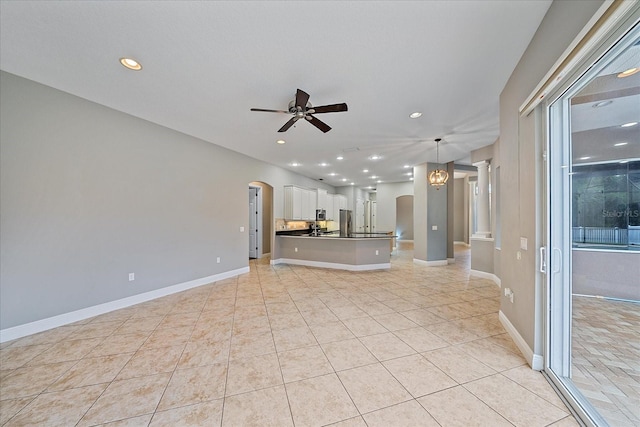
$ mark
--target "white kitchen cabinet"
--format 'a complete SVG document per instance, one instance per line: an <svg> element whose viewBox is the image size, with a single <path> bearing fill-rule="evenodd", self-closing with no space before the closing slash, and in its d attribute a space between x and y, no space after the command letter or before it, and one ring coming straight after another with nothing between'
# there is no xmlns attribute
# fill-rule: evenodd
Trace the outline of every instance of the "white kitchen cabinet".
<svg viewBox="0 0 640 427"><path fill-rule="evenodd" d="M335 195L331 194L327 194L326 197L326 205L324 208L326 211L326 219L329 220L335 220L334 203Z"/></svg>
<svg viewBox="0 0 640 427"><path fill-rule="evenodd" d="M307 210L308 216L306 219L311 220L315 220L316 218L317 200L317 191L315 190L307 190L308 204Z"/></svg>
<svg viewBox="0 0 640 427"><path fill-rule="evenodd" d="M284 200L285 204L284 209L284 219L289 220L315 220L315 215L317 207L317 191L291 185L284 187Z"/></svg>
<svg viewBox="0 0 640 427"><path fill-rule="evenodd" d="M327 190L322 189L318 188L320 189L317 189L317 208L315 209L323 209L327 210L327 205L328 197Z"/></svg>

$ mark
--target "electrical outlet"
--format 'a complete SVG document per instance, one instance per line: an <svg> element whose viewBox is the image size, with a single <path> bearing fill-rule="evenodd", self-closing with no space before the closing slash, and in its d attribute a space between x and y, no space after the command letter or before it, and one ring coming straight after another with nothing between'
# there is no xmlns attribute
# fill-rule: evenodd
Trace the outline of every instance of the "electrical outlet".
<svg viewBox="0 0 640 427"><path fill-rule="evenodd" d="M242 225L240 228L240 232L244 232L245 229Z"/></svg>
<svg viewBox="0 0 640 427"><path fill-rule="evenodd" d="M128 278L129 281L134 281L135 279L135 273L129 273Z"/></svg>
<svg viewBox="0 0 640 427"><path fill-rule="evenodd" d="M437 231L438 230L438 226L437 225L433 225L432 228L433 231Z"/></svg>
<svg viewBox="0 0 640 427"><path fill-rule="evenodd" d="M521 260L522 256L521 251L517 251L516 256L517 260Z"/></svg>
<svg viewBox="0 0 640 427"><path fill-rule="evenodd" d="M379 250L376 250L375 253L377 255L379 255Z"/></svg>
<svg viewBox="0 0 640 427"><path fill-rule="evenodd" d="M505 288L504 291L504 296L508 298L511 303L515 302L514 301L514 295L513 291L509 288Z"/></svg>
<svg viewBox="0 0 640 427"><path fill-rule="evenodd" d="M298 252L298 248L296 246L294 249L295 252Z"/></svg>
<svg viewBox="0 0 640 427"><path fill-rule="evenodd" d="M216 262L219 263L220 263L221 259L220 257L217 257Z"/></svg>

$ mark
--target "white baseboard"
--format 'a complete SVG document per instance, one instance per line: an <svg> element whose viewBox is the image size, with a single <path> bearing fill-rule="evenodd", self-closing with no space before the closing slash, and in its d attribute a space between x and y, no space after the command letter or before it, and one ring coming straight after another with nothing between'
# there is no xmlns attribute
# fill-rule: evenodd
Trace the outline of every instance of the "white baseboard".
<svg viewBox="0 0 640 427"><path fill-rule="evenodd" d="M70 312L21 325L0 330L0 343L12 340L72 323L116 310L183 291L200 286L232 277L249 272L249 266L242 268L170 286L136 295Z"/></svg>
<svg viewBox="0 0 640 427"><path fill-rule="evenodd" d="M479 277L484 278L492 280L500 287L501 287L501 279L494 274L472 269L470 271L470 275L477 277Z"/></svg>
<svg viewBox="0 0 640 427"><path fill-rule="evenodd" d="M362 271L386 269L391 269L391 263L369 264L357 265L334 263L305 260L296 259L280 258L280 259L270 261L272 265L281 264L288 264L322 268L346 270L351 271Z"/></svg>
<svg viewBox="0 0 640 427"><path fill-rule="evenodd" d="M501 323L513 340L533 370L540 371L544 369L543 357L542 355L534 354L532 349L530 348L522 337L501 310L499 313L499 319Z"/></svg>
<svg viewBox="0 0 640 427"><path fill-rule="evenodd" d="M427 261L419 259L414 258L413 261L416 264L418 264L426 266L444 266L448 265L448 261L447 260Z"/></svg>

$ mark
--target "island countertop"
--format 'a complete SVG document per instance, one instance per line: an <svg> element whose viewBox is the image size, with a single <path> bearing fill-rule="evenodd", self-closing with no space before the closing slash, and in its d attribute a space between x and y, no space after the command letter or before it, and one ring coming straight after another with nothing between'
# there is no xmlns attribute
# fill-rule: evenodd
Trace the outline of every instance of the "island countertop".
<svg viewBox="0 0 640 427"><path fill-rule="evenodd" d="M281 234L276 237L299 238L306 238L310 237L316 239L321 239L325 238L334 239L392 239L396 237L389 232L370 232L352 233L348 235L342 235L338 231L334 232L324 232L317 235L314 235L310 233L298 234L291 234L289 235L285 234Z"/></svg>

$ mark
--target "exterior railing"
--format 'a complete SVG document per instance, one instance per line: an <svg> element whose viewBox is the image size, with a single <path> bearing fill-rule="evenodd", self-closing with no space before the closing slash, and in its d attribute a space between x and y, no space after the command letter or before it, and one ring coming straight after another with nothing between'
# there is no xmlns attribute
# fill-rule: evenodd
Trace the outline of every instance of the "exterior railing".
<svg viewBox="0 0 640 427"><path fill-rule="evenodd" d="M640 245L640 226L629 226L629 229L600 227L572 227L572 241L575 243L600 244L623 245Z"/></svg>

